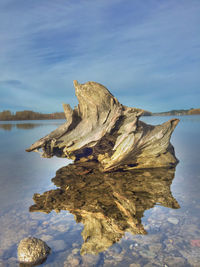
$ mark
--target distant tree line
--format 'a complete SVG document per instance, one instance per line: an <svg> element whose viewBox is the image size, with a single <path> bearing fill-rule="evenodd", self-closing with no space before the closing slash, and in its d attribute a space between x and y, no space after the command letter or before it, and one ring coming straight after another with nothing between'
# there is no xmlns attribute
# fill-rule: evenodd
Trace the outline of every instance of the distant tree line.
<svg viewBox="0 0 200 267"><path fill-rule="evenodd" d="M65 119L65 117L64 112L58 112L49 114L45 114L37 112L35 112L27 110L22 111L18 111L15 113L11 113L11 111L9 110L5 110L1 112L0 113L0 121L19 120L36 120L61 119Z"/></svg>
<svg viewBox="0 0 200 267"><path fill-rule="evenodd" d="M21 120L44 120L61 119L65 119L65 115L64 112L58 112L47 114L26 110L22 111L18 111L15 113L11 113L11 111L9 110L5 110L1 112L0 113L0 121L4 121ZM160 116L179 115L193 115L200 114L200 107L199 109L181 110L173 110L166 112L156 113L152 113L148 111L144 111L143 116Z"/></svg>
<svg viewBox="0 0 200 267"><path fill-rule="evenodd" d="M195 115L200 114L200 108L198 108L196 109L192 108L188 110L181 109L183 110L173 110L165 112L153 113L150 114L152 115L146 114L144 115L149 116L172 116L187 115Z"/></svg>
<svg viewBox="0 0 200 267"><path fill-rule="evenodd" d="M200 114L200 108L196 109L192 109L188 111L189 116L190 115L193 115Z"/></svg>

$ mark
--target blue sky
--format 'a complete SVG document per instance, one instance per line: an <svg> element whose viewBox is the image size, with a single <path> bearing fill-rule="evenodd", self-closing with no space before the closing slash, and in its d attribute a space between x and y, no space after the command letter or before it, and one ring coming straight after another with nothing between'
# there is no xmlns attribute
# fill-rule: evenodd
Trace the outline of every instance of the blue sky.
<svg viewBox="0 0 200 267"><path fill-rule="evenodd" d="M9 109L13 111L26 109L43 112L49 112L62 111L62 102L69 103L72 107L77 104L72 81L75 79L82 83L89 81L94 81L104 84L119 100L123 104L149 110L154 112L175 109L200 108L200 0L194 0L67 0L0 0L0 110Z"/></svg>

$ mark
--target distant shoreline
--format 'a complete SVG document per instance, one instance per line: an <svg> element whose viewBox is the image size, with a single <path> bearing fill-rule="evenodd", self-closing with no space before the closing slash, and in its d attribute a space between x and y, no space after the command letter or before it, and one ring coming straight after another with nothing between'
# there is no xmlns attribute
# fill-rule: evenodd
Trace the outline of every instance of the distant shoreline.
<svg viewBox="0 0 200 267"><path fill-rule="evenodd" d="M192 109L194 108L187 110L173 110L165 112L159 112L153 113L148 111L144 111L143 117L144 116L174 116L191 115L200 115L200 108L196 109Z"/></svg>
<svg viewBox="0 0 200 267"><path fill-rule="evenodd" d="M23 111L18 111L15 113L11 113L11 111L7 110L3 110L5 111L0 112L0 121L15 121L34 120L54 120L65 119L65 115L64 112L58 112L47 114L31 111L27 110ZM199 109L179 110L173 110L165 112L161 112L153 113L149 111L145 111L144 109L144 112L142 116L173 116L192 115L200 115L200 107Z"/></svg>
<svg viewBox="0 0 200 267"><path fill-rule="evenodd" d="M18 111L15 113L11 113L11 111L7 110L3 110L5 111L0 112L0 121L15 121L32 120L52 120L65 119L65 115L64 112L58 112L47 114L31 111L27 110L23 111Z"/></svg>
<svg viewBox="0 0 200 267"><path fill-rule="evenodd" d="M7 121L11 121L9 122L16 121L33 121L42 120L40 121L47 120L60 120L67 119L65 117L63 118L44 118L38 119L40 118L36 119L7 119L1 120L0 118L0 122Z"/></svg>

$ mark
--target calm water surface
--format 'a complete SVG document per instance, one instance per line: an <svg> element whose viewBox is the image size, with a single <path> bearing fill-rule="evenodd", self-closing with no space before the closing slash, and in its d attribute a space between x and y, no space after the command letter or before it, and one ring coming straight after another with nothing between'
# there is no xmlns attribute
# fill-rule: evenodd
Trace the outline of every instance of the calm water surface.
<svg viewBox="0 0 200 267"><path fill-rule="evenodd" d="M21 239L30 235L43 239L52 249L52 253L42 266L128 266L133 267L146 266L169 266L200 266L200 139L200 116L179 116L180 122L174 132L171 141L175 148L176 156L180 161L175 170L150 170L135 174L134 181L124 177L109 180L110 184L101 183L101 187L88 184L88 193L78 187L80 182L68 193L77 196L78 191L84 198L84 203L75 199L70 199L70 203L65 203L60 213L53 211L48 214L37 212L29 212L29 207L35 203L32 199L34 193L42 194L47 191L58 188L50 181L56 175L56 171L70 163L69 160L57 158L43 159L36 153L28 153L24 150L36 140L58 127L64 121L52 121L0 122L0 220L0 266L20 266L17 262L17 245ZM98 201L97 207L102 207L103 217L93 219L88 212L84 220L79 218L83 213L83 206L87 210L94 201ZM159 124L171 118L169 117L143 117L142 120L151 124ZM68 204L77 206L78 213L74 214L67 212ZM112 187L113 195L108 191L105 198L101 198L102 193L98 189L105 191ZM114 214L113 194L119 201L117 205L118 209ZM115 236L119 236L118 242L112 244ZM80 251L85 251L86 255L81 255ZM94 194L92 187L97 188ZM110 220L111 226L105 223ZM62 178L62 168L59 172ZM131 218L132 211L135 215ZM120 227L124 226L124 232ZM126 227L127 222L130 227Z"/></svg>

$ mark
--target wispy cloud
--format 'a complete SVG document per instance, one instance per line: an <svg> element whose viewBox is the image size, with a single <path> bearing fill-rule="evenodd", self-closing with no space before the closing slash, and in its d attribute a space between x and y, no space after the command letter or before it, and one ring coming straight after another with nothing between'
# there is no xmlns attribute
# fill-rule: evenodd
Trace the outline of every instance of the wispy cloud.
<svg viewBox="0 0 200 267"><path fill-rule="evenodd" d="M175 108L187 108L198 106L199 89L200 79L198 73L200 66L200 4L198 0L166 1L150 0L146 1L114 0L93 0L73 1L69 0L49 1L2 0L0 4L0 64L1 74L0 81L19 81L19 84L0 84L0 109L6 106L11 109L16 109L15 104L17 99L18 107L28 106L31 110L52 111L61 110L61 101L76 104L72 82L74 78L82 82L92 80L105 84L124 104L137 106L154 111Z"/></svg>

